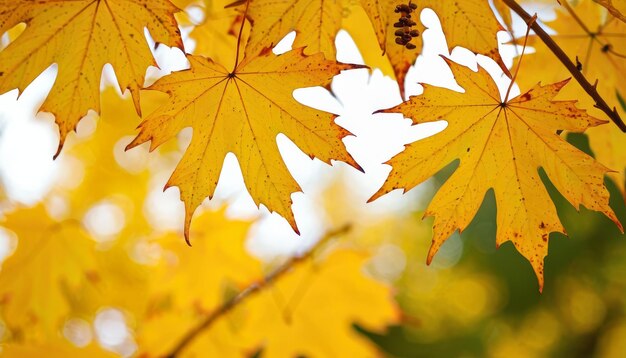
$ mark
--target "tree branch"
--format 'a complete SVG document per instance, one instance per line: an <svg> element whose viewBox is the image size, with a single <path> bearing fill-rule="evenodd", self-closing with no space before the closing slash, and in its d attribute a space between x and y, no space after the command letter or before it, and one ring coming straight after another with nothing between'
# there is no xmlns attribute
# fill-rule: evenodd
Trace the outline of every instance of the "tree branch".
<svg viewBox="0 0 626 358"><path fill-rule="evenodd" d="M595 102L595 107L605 112L610 119L619 127L622 132L626 132L626 125L622 120L615 107L612 109L597 91L596 84L592 85L578 69L576 65L571 61L567 55L556 43L548 33L536 22L530 25L536 34L555 55L568 70L586 92ZM528 13L514 0L503 0L505 4L528 24L532 21L532 16Z"/></svg>
<svg viewBox="0 0 626 358"><path fill-rule="evenodd" d="M311 248L301 255L292 257L278 267L263 279L251 284L240 292L235 296L218 307L212 312L204 316L202 320L186 334L166 357L170 358L174 358L180 354L200 333L209 328L219 319L235 308L244 300L258 293L271 285L295 267L312 257L315 252L332 238L350 231L352 225L348 224L327 233Z"/></svg>

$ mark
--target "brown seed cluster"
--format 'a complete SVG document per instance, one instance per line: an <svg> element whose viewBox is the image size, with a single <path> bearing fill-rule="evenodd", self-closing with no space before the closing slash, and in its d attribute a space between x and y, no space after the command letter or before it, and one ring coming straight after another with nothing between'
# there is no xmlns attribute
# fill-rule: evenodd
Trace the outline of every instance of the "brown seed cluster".
<svg viewBox="0 0 626 358"><path fill-rule="evenodd" d="M417 10L417 5L409 1L408 4L403 4L397 5L395 9L395 13L397 13L401 16L398 22L394 23L394 27L398 28L395 32L396 37L395 42L399 45L406 47L408 49L415 49L416 45L412 44L411 41L414 37L419 37L419 31L411 27L416 26L416 22L411 19L411 14L416 8Z"/></svg>

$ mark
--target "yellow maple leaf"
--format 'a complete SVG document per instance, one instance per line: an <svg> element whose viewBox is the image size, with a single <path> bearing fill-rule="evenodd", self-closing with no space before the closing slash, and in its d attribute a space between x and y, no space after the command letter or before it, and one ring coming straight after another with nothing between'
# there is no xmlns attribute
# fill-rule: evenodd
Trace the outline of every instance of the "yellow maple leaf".
<svg viewBox="0 0 626 358"><path fill-rule="evenodd" d="M465 89L465 93L427 86L423 94L382 113L402 113L416 124L445 120L449 124L442 132L407 146L406 150L388 162L393 168L388 179L371 200L395 189L409 190L424 181L452 162L459 160L460 165L435 195L424 215L435 217L433 242L428 257L430 261L444 241L456 230L462 231L470 224L488 190L494 189L497 207L497 246L510 240L521 254L531 262L542 290L544 257L548 254L548 237L551 232L564 232L554 206L539 176L538 168L542 168L555 186L576 209L581 205L603 213L621 227L608 203L609 196L603 182L604 174L610 170L569 144L555 133L559 130L581 132L589 127L606 123L575 107L575 101L553 101L567 80L545 86L537 85L524 94L510 100L502 101L497 87L487 72L481 69L476 73L469 69L449 62L458 84Z"/></svg>
<svg viewBox="0 0 626 358"><path fill-rule="evenodd" d="M116 155L116 151L120 149L120 141L124 140L128 143L140 119L133 109L133 104L131 100L121 98L112 87L102 92L103 110L97 121L97 130L88 137L77 139L66 152L68 158L80 160L83 174L81 178L77 170L71 177L67 176L70 181L80 178L80 182L76 188L62 182L55 191L67 196L73 214L77 217L81 216L94 205L101 201L115 196L131 200L138 215L142 216L141 207L147 195L149 175L147 167L140 167L131 172L122 167ZM155 109L159 99L163 99L163 95L156 93L146 93L142 102L143 108L150 111ZM132 186L127 184L133 182ZM155 94L159 95L156 99Z"/></svg>
<svg viewBox="0 0 626 358"><path fill-rule="evenodd" d="M247 17L252 21L252 28L245 52L249 56L257 54L265 48L276 44L291 31L297 32L293 47L306 47L305 53L310 54L322 52L327 59L334 59L336 51L334 38L341 27L343 8L343 0L250 0Z"/></svg>
<svg viewBox="0 0 626 358"><path fill-rule="evenodd" d="M449 48L452 49L458 46L464 47L478 54L481 54L491 58L502 68L505 73L508 73L508 69L503 62L498 50L497 32L504 30L497 20L487 1L481 0L451 1L427 0L418 2L425 8L430 8L436 13L440 20Z"/></svg>
<svg viewBox="0 0 626 358"><path fill-rule="evenodd" d="M167 356L188 332L196 326L202 316L197 311L189 310L179 311L168 311L160 313L143 321L137 331L137 340L140 356L146 358ZM247 357L253 355L255 347L248 347L237 333L238 325L238 320L229 316L214 323L210 330L212 334L203 336L201 343L192 343L190 347L177 356L185 357L189 356L196 357ZM169 327L165 331L163 327Z"/></svg>
<svg viewBox="0 0 626 358"><path fill-rule="evenodd" d="M393 78L396 76L392 62L387 55L382 53L379 43L375 41L377 34L364 8L358 3L348 7L347 15L342 22L342 29L348 32L355 43L365 63L371 68L379 69L383 74ZM418 45L421 40L417 39L414 44ZM405 81L398 81L399 84Z"/></svg>
<svg viewBox="0 0 626 358"><path fill-rule="evenodd" d="M415 23L415 27L421 34L425 29L419 20L419 15L423 9L430 8L438 15L450 49L459 46L464 47L472 51L489 57L495 60L506 73L509 73L499 54L496 34L503 29L497 20L487 1L481 0L452 1L430 0L414 1L416 8L413 12L412 19ZM394 69L394 75L400 87L401 92L404 96L404 81L406 73L421 51L423 45L421 37L412 39L416 49L409 50L395 42L397 28L392 25L399 21L400 15L394 11L399 4L397 0L360 0L374 27L382 53L377 56L386 56ZM352 32L360 31L359 27L354 26L347 31ZM366 59L376 56L373 54L365 53L366 63L370 63Z"/></svg>
<svg viewBox="0 0 626 358"><path fill-rule="evenodd" d="M250 256L245 247L245 242L251 223L227 219L223 210L215 212L207 211L198 216L191 228L191 233L195 239L193 249L181 244L180 236L176 234L167 235L157 241L165 250L163 261L154 273L153 287L152 291L158 295L165 295L169 293L175 293L172 304L177 308L188 308L193 307L200 310L209 310L221 303L225 297L225 289L240 290L255 279L262 275L261 262Z"/></svg>
<svg viewBox="0 0 626 358"><path fill-rule="evenodd" d="M150 308L142 319L138 320L137 335L140 350L149 356L163 356L174 346L201 317L220 305L234 294L263 276L261 262L246 251L245 243L251 222L226 219L224 210L218 211L206 211L200 214L191 226L191 233L194 238L194 247L190 248L181 244L179 235L172 233L153 241L163 247L162 258L152 272L150 283ZM219 331L224 332L216 337L215 349L219 351L220 345L229 345L229 330ZM216 356L211 349L205 355ZM172 329L163 330L164 325Z"/></svg>
<svg viewBox="0 0 626 358"><path fill-rule="evenodd" d="M100 112L99 89L103 66L108 63L113 64L121 90L129 89L133 95L136 109L139 114L139 89L143 87L147 66L156 65L144 34L146 27L155 41L169 46L183 48L178 28L173 14L180 10L167 0L140 0L136 1L116 0L39 1L19 0L1 0L0 5L0 34L23 22L27 25L23 33L5 49L0 52L0 94L16 88L21 91L49 66L55 63L58 67L58 74L54 86L40 110L54 114L60 131L59 153L68 133L75 129L77 123L91 109Z"/></svg>
<svg viewBox="0 0 626 358"><path fill-rule="evenodd" d="M188 55L192 69L172 74L159 80L149 88L169 93L170 101L149 116L140 126L140 132L128 149L151 140L151 148L155 148L177 134L182 128L193 127L194 133L190 145L166 186L179 186L186 208L185 235L188 240L189 226L193 213L206 197L212 198L224 158L228 152L234 153L239 161L247 189L257 205L261 204L285 217L294 230L298 232L291 208L291 194L301 189L291 176L280 155L276 140L277 134L284 134L309 156L318 158L329 164L331 160L339 160L360 168L345 149L341 139L350 133L334 123L335 116L300 104L293 97L292 93L296 88L328 85L333 77L341 71L360 67L326 60L321 53L310 56L303 55L303 49L295 49L277 57L268 50L256 56L245 58L232 72L209 59Z"/></svg>
<svg viewBox="0 0 626 358"><path fill-rule="evenodd" d="M621 80L621 75L626 74L626 58L622 55L626 47L626 25L610 16L606 18L603 14L602 8L590 0L581 0L578 5L572 8L580 22L561 7L557 8L557 19L547 24L557 32L552 36L557 43L575 63L577 57L583 74L592 81L598 78L598 92L606 98L614 100L616 90L621 93L626 93L626 83ZM547 70L546 63L553 62L557 59L544 44L535 41L536 53L530 54L526 57L522 65L522 70L525 76L520 76L520 81L534 82L539 77L548 79L566 77L567 71L562 65ZM576 96L585 104L589 103L588 95ZM572 90L582 93L577 84Z"/></svg>
<svg viewBox="0 0 626 358"><path fill-rule="evenodd" d="M609 0L593 0L597 3L605 7L609 10L612 15L619 19L623 22L626 22L626 3L622 0L615 0L617 1Z"/></svg>
<svg viewBox="0 0 626 358"><path fill-rule="evenodd" d="M382 332L388 324L398 321L398 312L392 301L391 292L387 286L367 276L361 270L369 255L350 250L337 250L321 260L310 260L296 270L289 273L271 288L263 292L246 307L250 321L243 334L254 338L264 346L264 356L270 357L303 356L319 356L360 357L371 356L375 349L373 345L355 331L351 324L356 323L367 329ZM322 304L330 299L329 304ZM257 328L264 327L264 332Z"/></svg>
<svg viewBox="0 0 626 358"><path fill-rule="evenodd" d="M626 57L622 56L626 48L626 24L610 16L606 17L602 8L590 0L582 0L573 9L578 19L574 18L565 8L557 7L557 19L547 23L558 33L551 35L573 62L578 61L586 78L593 83L597 79L596 87L599 94L610 104L617 104L616 91L626 95L626 82L622 80L626 73ZM625 181L626 159L623 134L616 125L593 128L586 132L589 137L591 147L597 160L615 171L608 175L615 180L624 195L625 192ZM556 61L554 54L542 43L538 42L534 44L536 51L525 56L521 68L522 75L518 76L521 86L528 86L540 80L553 81L571 76L564 66L548 66L544 64ZM559 98L568 99L577 98L581 107L589 110L592 115L601 117L606 115L594 107L594 102L578 83L572 83L559 94ZM626 118L626 112L617 105L621 118Z"/></svg>
<svg viewBox="0 0 626 358"><path fill-rule="evenodd" d="M392 25L399 20L399 14L395 12L397 1L393 0L361 0L361 5L373 25L380 48L375 48L371 45L373 38L366 39L365 42L359 40L361 37L358 33L367 29L362 23L355 23L352 25L348 22L346 26L348 32L355 35L355 41L363 53L366 63L373 66L380 61L380 57L386 58L393 68L393 74L400 88L401 95L404 96L404 84L407 72L412 64L414 63L422 49L423 43L421 35L425 29L418 17L423 8L421 5L414 11L412 20L416 23L412 28L418 31L420 36L413 38L412 44L416 46L415 49L408 49L404 46L399 45L395 41L396 37L395 32L397 29ZM369 53L373 49L374 53Z"/></svg>
<svg viewBox="0 0 626 358"><path fill-rule="evenodd" d="M615 168L616 171L613 171L608 174L614 181L626 199L626 179L624 175L626 168L626 147L625 134L616 126L611 124L594 128L590 128L587 132L592 150L596 159L605 165L610 168Z"/></svg>
<svg viewBox="0 0 626 358"><path fill-rule="evenodd" d="M202 55L210 58L218 63L227 64L234 63L236 56L237 46L237 40L243 16L239 8L225 7L233 1L227 0L205 0L203 9L204 13L204 17L202 21L193 28L190 37L196 41L196 46L193 53L197 55ZM241 42L245 44L249 36L249 27L244 27Z"/></svg>
<svg viewBox="0 0 626 358"><path fill-rule="evenodd" d="M503 24L506 30L512 34L513 28L513 19L511 10L506 3L502 0L493 0L493 5L502 19ZM521 3L527 2L532 3L545 3L553 5L557 4L557 0L532 0L528 1L517 1Z"/></svg>
<svg viewBox="0 0 626 358"><path fill-rule="evenodd" d="M68 342L59 341L57 342L48 342L41 344L13 344L0 345L0 352L5 356L17 358L38 358L43 356L52 357L75 358L89 357L98 358L114 358L119 356L105 350L93 344L86 347L82 348L73 345Z"/></svg>
<svg viewBox="0 0 626 358"><path fill-rule="evenodd" d="M0 273L0 301L3 319L12 330L18 330L24 335L38 340L40 331L52 337L57 333L63 321L71 310L70 299L78 299L80 295L78 289L80 285L92 278L96 265L94 245L78 222L70 220L58 222L49 217L42 204L29 209L22 209L8 215L2 226L16 234L18 238L17 250L3 264Z"/></svg>
<svg viewBox="0 0 626 358"><path fill-rule="evenodd" d="M290 357L301 356L324 357L365 357L377 355L375 346L354 330L353 324L357 323L368 330L383 331L388 325L398 321L398 311L393 303L389 287L363 274L362 267L368 256L364 253L351 250L337 250L327 256L305 261L274 282L271 286L248 298L195 339L183 353L184 357L202 356L208 352L225 356L241 355L262 347L264 357Z"/></svg>
<svg viewBox="0 0 626 358"><path fill-rule="evenodd" d="M60 219L52 219L42 205L32 208L20 208L10 215L4 225L19 236L19 245L15 256L8 260L0 275L1 294L6 300L7 320L12 329L21 329L29 322L40 322L42 326L30 325L27 331L30 337L58 330L60 322L70 314L90 315L103 304L114 305L130 302L124 308L133 312L141 311L146 301L138 300L129 300L129 296L145 292L147 271L128 257L127 246L139 237L149 235L153 229L148 223L142 209L148 190L148 168L132 173L122 169L115 157L114 148L123 137L131 135L135 126L129 119L137 118L131 99L123 99L112 88L103 92L104 109L98 123L99 130L89 136L78 138L68 147L62 163L73 163L72 168L86 168L72 171L72 176L64 176L57 181L45 201L55 198L64 203L54 217ZM89 210L104 201L118 206L122 213L123 228L116 235L114 244L108 242L105 250L96 250L94 241L89 237L91 231L82 229ZM164 96L155 92L143 96L144 109L154 109L156 100L152 95ZM36 290L30 289L31 277L44 280L46 284L35 283ZM79 181L77 185L70 185L66 180L73 182ZM101 217L97 217L96 222L102 223ZM3 284L10 279L12 284ZM59 207L51 205L52 210ZM19 276L11 277L17 272Z"/></svg>
<svg viewBox="0 0 626 358"><path fill-rule="evenodd" d="M513 21L512 14L510 8L502 1L504 0L494 0L493 3L495 8L498 12L502 18L503 23L505 27L508 31L512 31L513 27Z"/></svg>
<svg viewBox="0 0 626 358"><path fill-rule="evenodd" d="M363 265L369 256L366 252L344 249L317 253L292 265L279 275L264 276L260 261L246 251L245 240L250 223L225 219L223 210L215 212L203 212L192 224L191 231L194 236L194 248L182 247L173 235L157 240L164 249L162 264L154 271L152 295L155 299L152 308L144 319L138 319L137 334L140 356L155 357L167 355L183 338L207 317L219 310L236 294L263 286L237 303L233 308L215 321L200 334L181 352L181 356L247 356L263 345L266 356L295 356L302 351L317 356L371 356L375 350L372 345L351 328L353 323L358 323L369 329L381 331L399 318L390 287L363 274ZM332 305L319 305L330 296L334 299ZM333 342L331 348L324 342Z"/></svg>

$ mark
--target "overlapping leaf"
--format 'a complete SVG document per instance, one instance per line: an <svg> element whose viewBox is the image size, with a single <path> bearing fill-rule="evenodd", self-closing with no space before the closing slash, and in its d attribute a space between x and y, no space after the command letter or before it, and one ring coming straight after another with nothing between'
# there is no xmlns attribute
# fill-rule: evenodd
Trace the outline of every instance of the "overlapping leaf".
<svg viewBox="0 0 626 358"><path fill-rule="evenodd" d="M206 211L200 214L190 227L194 240L193 249L181 244L179 234L169 233L154 241L162 248L161 260L153 271L149 292L150 310L137 322L138 341L142 355L159 357L164 355L198 322L199 318L218 307L226 300L263 276L261 261L251 256L244 245L252 222L226 219L224 210L214 212ZM217 330L214 347L203 353L212 356L226 356L235 352L234 347L243 347L242 342L237 342L232 336L228 320L224 320ZM163 330L164 325L171 329ZM220 351L224 346L227 351Z"/></svg>
<svg viewBox="0 0 626 358"><path fill-rule="evenodd" d="M249 322L242 334L263 343L264 355L268 357L305 356L336 357L362 357L373 356L376 350L373 344L357 333L353 327L355 323L370 330L381 332L390 324L398 321L397 310L391 300L391 292L387 286L365 275L362 268L368 258L367 254L349 250L337 250L327 257L308 261L282 278L276 285L266 290L242 308L249 313ZM332 292L332 303L322 304L329 299L328 292ZM266 332L260 332L257 327L266 327Z"/></svg>
<svg viewBox="0 0 626 358"><path fill-rule="evenodd" d="M227 219L223 210L215 212L206 212L199 215L191 229L194 240L193 250L181 243L179 234L171 234L156 241L164 249L163 262L153 273L159 277L153 281L154 286L151 290L157 295L177 294L170 300L175 308L187 308L194 307L201 311L208 311L222 303L227 294L228 290L242 290L248 284L262 275L261 262L250 256L246 249L245 242L252 222L232 220Z"/></svg>
<svg viewBox="0 0 626 358"><path fill-rule="evenodd" d="M114 358L118 356L111 352L105 350L93 344L83 348L80 348L68 342L57 342L53 343L47 342L48 343L36 345L16 344L7 344L2 347L2 351L3 355L11 357L28 358L36 358L44 356L56 357L73 358L91 357L96 358Z"/></svg>
<svg viewBox="0 0 626 358"><path fill-rule="evenodd" d="M187 237L192 214L205 198L213 196L225 155L232 151L238 158L246 186L257 205L262 204L286 218L296 232L297 228L291 209L291 193L301 190L282 161L276 141L277 134L284 134L309 156L318 158L329 164L331 160L340 160L358 168L357 164L345 150L341 139L349 133L334 123L334 115L303 106L294 99L292 93L296 88L328 85L333 77L341 71L358 67L325 60L322 54L306 56L301 48L276 57L268 50L256 56L246 58L232 72L209 59L190 55L191 70L175 73L159 80L150 88L171 94L170 101L149 116L140 126L141 132L128 148L150 141L152 149L175 136L182 128L192 127L194 132L191 144L166 186L179 186L186 209L185 233Z"/></svg>
<svg viewBox="0 0 626 358"><path fill-rule="evenodd" d="M497 87L489 75L482 69L475 73L467 68L451 64L457 83L466 90L464 94L445 89L426 87L424 94L383 112L390 113L402 113L416 124L444 120L449 124L443 132L407 146L406 150L388 162L393 168L388 179L372 199L395 189L409 190L427 179L452 162L459 160L459 166L437 193L426 211L426 215L435 217L433 242L428 257L430 261L444 241L456 230L462 231L467 227L476 213L487 191L494 189L497 207L497 245L511 240L519 252L530 261L542 289L544 257L548 254L548 237L551 232L564 232L555 208L539 175L539 168L543 169L557 189L577 208L581 205L603 213L621 227L608 203L608 193L603 183L604 176L609 170L569 144L556 134L559 130L578 132L605 123L588 115L585 111L576 108L573 101L553 101L555 97L567 81L544 86L537 85L527 92L506 102L502 101Z"/></svg>
<svg viewBox="0 0 626 358"><path fill-rule="evenodd" d="M49 66L55 63L59 70L54 86L40 110L55 114L60 133L60 150L68 133L75 129L77 123L91 109L100 111L99 93L101 73L104 65L110 62L115 70L121 88L132 92L136 108L139 113L139 89L143 87L145 72L148 66L156 65L144 34L145 27L156 42L182 48L182 42L174 16L178 9L167 0L91 0L59 1L1 0L0 5L0 34L21 23L26 23L26 28L21 35L0 53L0 94L16 88L21 91Z"/></svg>
<svg viewBox="0 0 626 358"><path fill-rule="evenodd" d="M15 233L18 239L18 245L14 254L3 263L0 273L0 304L2 308L2 315L11 329L20 332L24 336L34 340L55 336L71 309L71 302L79 299L79 287L85 282L92 279L95 272L96 262L94 246L95 242L90 239L79 223L71 220L59 222L49 217L42 204L32 208L19 210L8 216L5 222L0 223L5 228Z"/></svg>
<svg viewBox="0 0 626 358"><path fill-rule="evenodd" d="M212 356L246 356L262 348L264 357L317 356L350 356L359 357L376 355L376 348L354 330L353 324L357 323L370 330L383 331L388 325L398 321L397 311L391 299L391 292L387 286L364 275L361 269L368 255L350 250L339 250L326 257L310 259L298 265L257 294L250 296L196 337L186 349L181 352L181 357ZM185 310L158 318L139 331L139 341L145 357L162 356L180 339L179 335L185 332L196 324L198 314L189 314ZM206 274L216 277L231 277L238 266L234 260L220 268L220 273L211 272L210 267L205 266ZM177 335L162 330L163 324L177 328ZM214 292L224 289L220 284L216 286L214 281L210 286ZM319 304L327 299L332 292L332 304ZM206 307L207 312L211 312L211 307ZM256 261L248 256L251 263Z"/></svg>
<svg viewBox="0 0 626 358"><path fill-rule="evenodd" d="M115 305L123 302L127 311L140 312L147 302L140 300L128 300L129 295L145 292L145 285L141 285L145 272L128 257L125 247L142 235L148 235L152 230L142 210L147 195L148 175L146 168L131 174L121 168L115 157L115 145L132 131L134 126L129 120L135 117L132 101L121 99L113 89L103 92L104 110L95 133L74 143L62 159L62 164L73 169L72 174L59 177L45 201L52 204L46 207L42 204L32 208L19 208L0 224L17 235L18 245L14 254L6 260L0 272L0 303L3 317L10 330L29 341L57 335L65 320L76 314L92 315L102 304ZM109 241L106 251L97 251L95 240L103 240L85 229L84 220L90 209L104 202L117 205L123 215L123 226L117 234L105 240L117 240L114 248ZM150 109L154 98L144 96L144 108ZM47 207L53 211L55 219L48 214Z"/></svg>
<svg viewBox="0 0 626 358"><path fill-rule="evenodd" d="M393 73L399 85L401 93L404 94L404 84L407 71L415 61L421 51L423 44L421 36L413 39L412 43L417 47L411 50L395 43L395 37L394 33L397 29L392 26L399 20L399 14L394 11L398 2L391 0L361 0L361 5L367 14L374 28L379 43L380 49L376 49L376 53L369 56L365 53L366 61L369 64L368 57L376 57L382 55L386 57L390 63L393 69ZM425 29L419 19L419 15L423 8L421 5L414 12L413 19L416 23L415 29L422 33ZM347 30L352 33L363 31L363 24L354 24L357 25ZM363 51L370 47L364 48L361 44L361 50ZM374 39L366 39L369 43Z"/></svg>
<svg viewBox="0 0 626 358"><path fill-rule="evenodd" d="M276 44L291 31L297 31L294 47L306 47L305 54L323 53L327 59L334 59L336 51L334 41L336 35L340 28L343 15L343 0L251 0L249 6L247 17L252 21L252 29L249 40L246 46L246 54L250 56L258 54L264 48Z"/></svg>
<svg viewBox="0 0 626 358"><path fill-rule="evenodd" d="M626 112L619 105L615 93L626 94L626 82L622 80L626 74L626 24L610 16L604 16L602 8L590 0L582 0L573 9L581 23L563 8L557 8L557 19L547 24L557 32L553 37L558 44L574 62L578 61L582 67L582 72L592 84L597 79L596 89L609 103L616 106L622 118L626 118ZM599 161L615 171L609 174L616 182L624 194L626 162L623 147L624 135L614 124L591 129L587 132L592 150ZM538 40L535 44L536 51L524 57L519 82L526 87L539 80L554 81L570 76L564 67L547 67L546 64L556 60L554 54ZM565 99L579 99L581 107L603 119L605 115L594 107L594 102L578 83L572 83L563 90L559 97Z"/></svg>
<svg viewBox="0 0 626 358"><path fill-rule="evenodd" d="M498 51L497 32L503 30L502 26L498 22L487 1L481 0L451 1L428 0L418 2L425 8L430 8L438 15L450 49L459 46L464 47L476 53L484 55L491 58L498 63L505 72L508 72Z"/></svg>
<svg viewBox="0 0 626 358"><path fill-rule="evenodd" d="M611 14L623 22L626 22L626 2L619 0L593 0L601 5L605 7L609 10Z"/></svg>
<svg viewBox="0 0 626 358"><path fill-rule="evenodd" d="M416 29L423 33L424 28L419 19L419 15L425 7L432 9L439 18L450 49L459 46L467 48L472 51L490 57L496 61L507 74L508 72L498 52L497 32L503 30L486 0L449 1L431 0L421 0L413 2L417 5L413 18L417 24ZM422 45L421 38L415 39L416 50L408 50L402 46L395 43L395 29L392 25L399 20L399 14L394 11L399 2L395 0L361 0L361 4L367 13L374 27L382 51L386 56L394 69L395 76L403 94L404 79L409 67L414 63L421 50ZM356 27L354 30L359 31Z"/></svg>
<svg viewBox="0 0 626 358"><path fill-rule="evenodd" d="M495 8L501 16L503 23L505 27L508 31L512 31L513 27L513 22L512 13L510 9L503 1L504 0L494 0L493 3Z"/></svg>
<svg viewBox="0 0 626 358"><path fill-rule="evenodd" d="M225 7L233 1L227 0L205 0L203 8L204 14L203 20L193 28L190 37L196 41L196 46L193 53L211 58L215 62L229 65L234 63L236 55L238 35L243 15L239 8ZM250 26L244 26L241 41L245 45L250 34Z"/></svg>

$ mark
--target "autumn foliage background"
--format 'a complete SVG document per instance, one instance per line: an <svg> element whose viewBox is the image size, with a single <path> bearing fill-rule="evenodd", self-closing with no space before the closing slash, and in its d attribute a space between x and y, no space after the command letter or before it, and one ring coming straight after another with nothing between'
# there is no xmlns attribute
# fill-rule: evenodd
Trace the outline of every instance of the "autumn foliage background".
<svg viewBox="0 0 626 358"><path fill-rule="evenodd" d="M243 184L247 162L239 152L227 157L213 199L201 201L188 230L192 247L185 245L184 228L195 208L181 204L177 187L161 191L188 148L195 132L188 129L173 132L156 114L173 98L159 91L140 90L114 66L105 68L102 84L82 90L79 101L94 105L100 95L100 111L91 111L78 124L58 121L65 115L72 119L77 107L45 98L58 72L71 61L32 76L30 87L0 81L0 117L0 353L6 357L134 356L157 357L175 353L183 357L246 356L277 357L368 357L373 356L428 357L622 357L626 351L626 245L619 227L606 215L581 207L580 212L557 190L543 170L540 175L567 235L552 232L542 275L507 241L496 250L496 195L490 190L467 228L448 236L430 265L426 264L433 235L433 218L422 219L430 201L459 167L451 164L403 196L398 190L366 204L381 186L392 169L383 163L404 150L405 145L454 127L440 121L414 126L400 114L371 113L398 105L408 98L440 86L460 90L443 55L474 70L485 67L503 95L511 81L503 71L515 72L527 26L499 0L492 3L493 14L477 13L480 34L500 22L502 31L478 38L458 30L449 2L414 1L428 9L416 18L424 49L411 52L392 43L394 36L368 20L369 5L383 3L393 10L395 1L328 1L332 26L311 24L317 2L306 3L300 20L279 30L289 34L273 51L297 57L300 65L322 51L311 66L332 67L331 61L369 65L335 75L331 86L294 91L294 97L305 105L338 115L335 122L353 134L342 139L351 157L329 150L320 155L345 161L328 166L283 136L272 158L279 163L283 158L296 183L286 180L285 188L304 191L293 196L293 210L257 208L258 201L281 202L257 187ZM610 104L620 105L620 94L625 96L626 32L619 1L608 11L590 0L570 3L579 20L552 0L520 2L530 12L537 12L543 26L552 29L553 37L591 82L598 78L598 90ZM244 4L224 9L230 1L178 1L174 4L185 11L176 14L186 52L212 59L230 69L235 57ZM612 122L578 133L567 131L558 134L611 169L605 180L611 209L618 220L625 223L623 135ZM572 76L532 34L512 94L525 93L538 82L553 84ZM146 31L146 41L160 68L149 67L145 83L151 84L168 73L190 67L174 40ZM242 59L264 50L259 39L277 35L262 26L276 15L261 5L249 14L262 36L250 32L250 22L244 25ZM171 137L150 153L148 144L126 150L151 124L136 128L146 118L156 119L155 131L168 130ZM607 118L573 80L559 94L558 99L577 99L579 106L603 121ZM26 33L24 23L5 29L1 20L0 68L11 60L9 44ZM589 42L583 26L604 30L611 48ZM249 289L255 289L227 310L223 307ZM64 143L60 156L53 162L60 133ZM118 84L141 96L141 101L119 90ZM307 45L303 53L287 52L292 47ZM269 112L255 118L268 121L276 119ZM542 218L549 216L541 206L534 211ZM546 277L539 294L538 276ZM147 67L151 58L142 52ZM626 118L626 107L618 110Z"/></svg>

